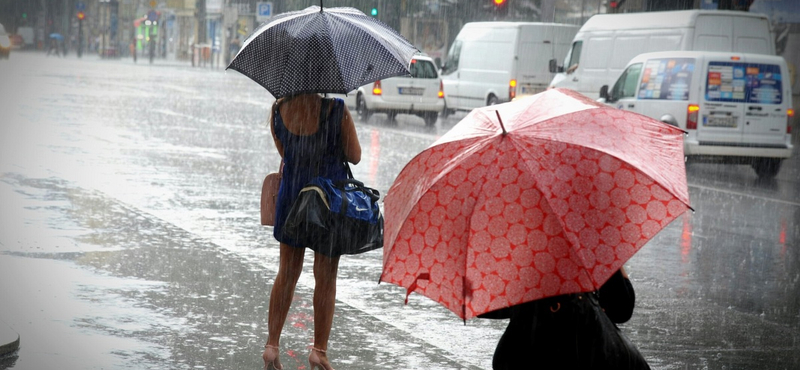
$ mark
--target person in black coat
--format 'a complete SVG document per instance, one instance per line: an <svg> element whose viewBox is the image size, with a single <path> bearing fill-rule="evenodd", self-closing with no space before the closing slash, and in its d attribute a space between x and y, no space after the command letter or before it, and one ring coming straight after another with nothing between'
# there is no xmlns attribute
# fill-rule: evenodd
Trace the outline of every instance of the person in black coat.
<svg viewBox="0 0 800 370"><path fill-rule="evenodd" d="M537 300L490 312L478 317L493 319L510 319L509 324L498 343L493 358L493 370L520 369L549 369L554 368L579 369L649 369L648 365L636 348L619 330L614 323L624 323L631 318L635 302L635 293L624 269L620 268L597 292L564 295Z"/></svg>

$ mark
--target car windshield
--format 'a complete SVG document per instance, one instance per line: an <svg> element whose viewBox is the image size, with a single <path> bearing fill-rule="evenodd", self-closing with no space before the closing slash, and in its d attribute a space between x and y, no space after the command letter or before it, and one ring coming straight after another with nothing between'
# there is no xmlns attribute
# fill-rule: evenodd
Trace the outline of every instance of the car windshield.
<svg viewBox="0 0 800 370"><path fill-rule="evenodd" d="M421 60L413 59L409 69L412 77L414 78L433 79L437 78L436 69L434 63L425 60Z"/></svg>

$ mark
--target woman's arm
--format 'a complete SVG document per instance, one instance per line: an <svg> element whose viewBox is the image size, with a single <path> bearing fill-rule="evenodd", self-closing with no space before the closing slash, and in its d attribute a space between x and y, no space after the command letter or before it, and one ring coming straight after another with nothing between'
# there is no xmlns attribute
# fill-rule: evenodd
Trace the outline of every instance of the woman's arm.
<svg viewBox="0 0 800 370"><path fill-rule="evenodd" d="M617 323L622 323L626 322L631 318L635 304L635 292L624 268L620 268L599 290L599 301L601 306L611 321Z"/></svg>
<svg viewBox="0 0 800 370"><path fill-rule="evenodd" d="M273 104L270 111L268 122L274 143L282 159L284 155L284 149L282 144L275 134L274 123L274 118L275 113L279 106L279 102L277 99Z"/></svg>
<svg viewBox="0 0 800 370"><path fill-rule="evenodd" d="M347 161L354 164L358 164L361 159L361 147L357 135L353 119L346 105L343 105L343 113L341 125L342 133L342 143Z"/></svg>

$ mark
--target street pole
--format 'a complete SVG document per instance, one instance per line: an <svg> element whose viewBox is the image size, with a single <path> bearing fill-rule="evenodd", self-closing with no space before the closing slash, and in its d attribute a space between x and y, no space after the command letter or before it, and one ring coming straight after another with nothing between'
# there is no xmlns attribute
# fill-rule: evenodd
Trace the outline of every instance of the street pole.
<svg viewBox="0 0 800 370"><path fill-rule="evenodd" d="M62 20L62 35L64 35L64 41L63 39L64 51L65 57L68 50L70 37L71 32L70 27L71 20L70 15L70 9L71 9L69 0L65 1L64 0L64 4Z"/></svg>
<svg viewBox="0 0 800 370"><path fill-rule="evenodd" d="M585 23L585 12L586 0L582 0L581 9L581 25Z"/></svg>
<svg viewBox="0 0 800 370"><path fill-rule="evenodd" d="M101 11L101 25L102 39L101 37L102 42L100 48L100 54L101 58L104 58L105 51L106 45L106 27L107 21L105 16L105 12L107 9L106 2L103 0L101 0L102 7L100 13Z"/></svg>
<svg viewBox="0 0 800 370"><path fill-rule="evenodd" d="M80 59L82 57L83 43L83 29L82 25L83 21L83 18L79 18L78 31L78 45L77 54Z"/></svg>

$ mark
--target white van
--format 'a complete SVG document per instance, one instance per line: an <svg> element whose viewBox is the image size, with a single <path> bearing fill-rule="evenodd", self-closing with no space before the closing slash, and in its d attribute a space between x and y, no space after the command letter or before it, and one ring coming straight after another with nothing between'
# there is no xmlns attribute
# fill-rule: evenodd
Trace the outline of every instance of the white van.
<svg viewBox="0 0 800 370"><path fill-rule="evenodd" d="M516 96L531 95L545 90L554 74L549 72L549 59L562 55L568 51L570 43L578 30L578 26L551 23L515 22L473 22L465 24L453 42L442 70L442 76L446 107L443 111L445 115L455 110L469 110L479 107L513 100Z"/></svg>
<svg viewBox="0 0 800 370"><path fill-rule="evenodd" d="M640 53L673 50L692 50L721 51L775 55L774 39L768 17L764 15L735 11L686 10L676 11L594 15L584 24L576 35L561 67L557 65L557 61L551 61L551 71L558 72L549 86L573 89L591 98L596 98L600 87L613 81L629 60Z"/></svg>
<svg viewBox="0 0 800 370"><path fill-rule="evenodd" d="M792 155L791 132L791 121L794 115L788 66L783 57L757 54L693 51L671 51L640 54L630 61L611 90L605 85L599 90L600 100L624 110L633 111L676 126L687 131L684 148L685 154L691 158L741 164L751 164L759 177L772 178L778 173L782 160Z"/></svg>

